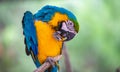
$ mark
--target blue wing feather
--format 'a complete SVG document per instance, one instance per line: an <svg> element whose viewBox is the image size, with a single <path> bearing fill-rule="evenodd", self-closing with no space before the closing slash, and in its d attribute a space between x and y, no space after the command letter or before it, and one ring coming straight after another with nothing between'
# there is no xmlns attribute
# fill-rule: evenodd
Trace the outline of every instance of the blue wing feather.
<svg viewBox="0 0 120 72"><path fill-rule="evenodd" d="M25 35L26 43L28 50L29 52L31 49L36 56L38 52L37 49L37 44L38 46L37 42L36 31L34 25L33 17L31 12L28 11L24 13L23 22L22 20L23 28L23 34Z"/></svg>
<svg viewBox="0 0 120 72"><path fill-rule="evenodd" d="M31 12L30 11L26 11L24 14L22 22L23 32L23 33L25 37L25 42L28 54L29 53L30 53L34 61L34 62L38 68L40 65L40 64L37 57L38 51L38 44L37 40L36 31L34 24L33 16Z"/></svg>

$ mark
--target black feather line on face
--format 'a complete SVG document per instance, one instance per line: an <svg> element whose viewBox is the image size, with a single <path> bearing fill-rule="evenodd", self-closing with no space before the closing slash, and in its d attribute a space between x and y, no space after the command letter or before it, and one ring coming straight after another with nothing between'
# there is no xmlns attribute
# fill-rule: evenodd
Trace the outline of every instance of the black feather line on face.
<svg viewBox="0 0 120 72"><path fill-rule="evenodd" d="M62 27L62 23L66 21L60 21L62 22L58 22L58 31L60 31Z"/></svg>
<svg viewBox="0 0 120 72"><path fill-rule="evenodd" d="M58 26L56 26L50 25L52 29L54 29L56 31L60 31L62 26L62 23L66 21L60 21L62 22L58 22Z"/></svg>

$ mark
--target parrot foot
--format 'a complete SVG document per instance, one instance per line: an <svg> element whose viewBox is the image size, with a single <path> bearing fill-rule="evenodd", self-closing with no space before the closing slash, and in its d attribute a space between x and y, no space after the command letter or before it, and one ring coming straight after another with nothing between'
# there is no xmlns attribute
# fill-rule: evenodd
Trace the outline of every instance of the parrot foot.
<svg viewBox="0 0 120 72"><path fill-rule="evenodd" d="M58 61L57 63L53 57L48 57L46 60L46 62L49 62L52 67L55 67L55 64L58 68L58 72L60 72L60 67L58 63Z"/></svg>
<svg viewBox="0 0 120 72"><path fill-rule="evenodd" d="M46 59L47 60L45 61L50 63L52 67L55 67L54 63L55 65L56 63L53 57L49 57Z"/></svg>
<svg viewBox="0 0 120 72"><path fill-rule="evenodd" d="M55 40L56 38L58 41L62 40L62 36L60 35L61 33L62 32L58 31L54 33Z"/></svg>

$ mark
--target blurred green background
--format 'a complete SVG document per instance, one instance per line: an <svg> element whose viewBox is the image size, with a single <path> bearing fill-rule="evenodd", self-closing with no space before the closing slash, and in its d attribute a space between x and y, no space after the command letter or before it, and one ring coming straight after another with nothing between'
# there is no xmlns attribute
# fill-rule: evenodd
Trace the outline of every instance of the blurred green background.
<svg viewBox="0 0 120 72"><path fill-rule="evenodd" d="M36 68L30 56L27 56L25 53L24 37L22 33L22 26L21 22L24 12L28 10L32 12L33 13L35 13L45 5L53 5L66 8L75 14L80 25L80 30L78 34L74 39L69 42L67 42L67 46L69 54L73 72L115 72L115 71L120 65L120 0L44 0L34 1L24 0L19 1L15 0L12 1L0 0L0 72L33 72ZM61 65L61 72L65 72L64 63L63 58L60 63Z"/></svg>

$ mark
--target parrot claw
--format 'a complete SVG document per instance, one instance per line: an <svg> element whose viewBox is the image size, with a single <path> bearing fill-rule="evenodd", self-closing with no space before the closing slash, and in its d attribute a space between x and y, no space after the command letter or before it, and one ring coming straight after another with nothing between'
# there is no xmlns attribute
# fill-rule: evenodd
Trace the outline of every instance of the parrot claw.
<svg viewBox="0 0 120 72"><path fill-rule="evenodd" d="M55 61L53 57L49 57L46 59L47 60L45 61L50 63L52 67L55 67L54 62L55 64Z"/></svg>
<svg viewBox="0 0 120 72"><path fill-rule="evenodd" d="M58 31L54 33L55 40L56 38L58 41L62 40L62 36L60 35L61 33L62 32Z"/></svg>

